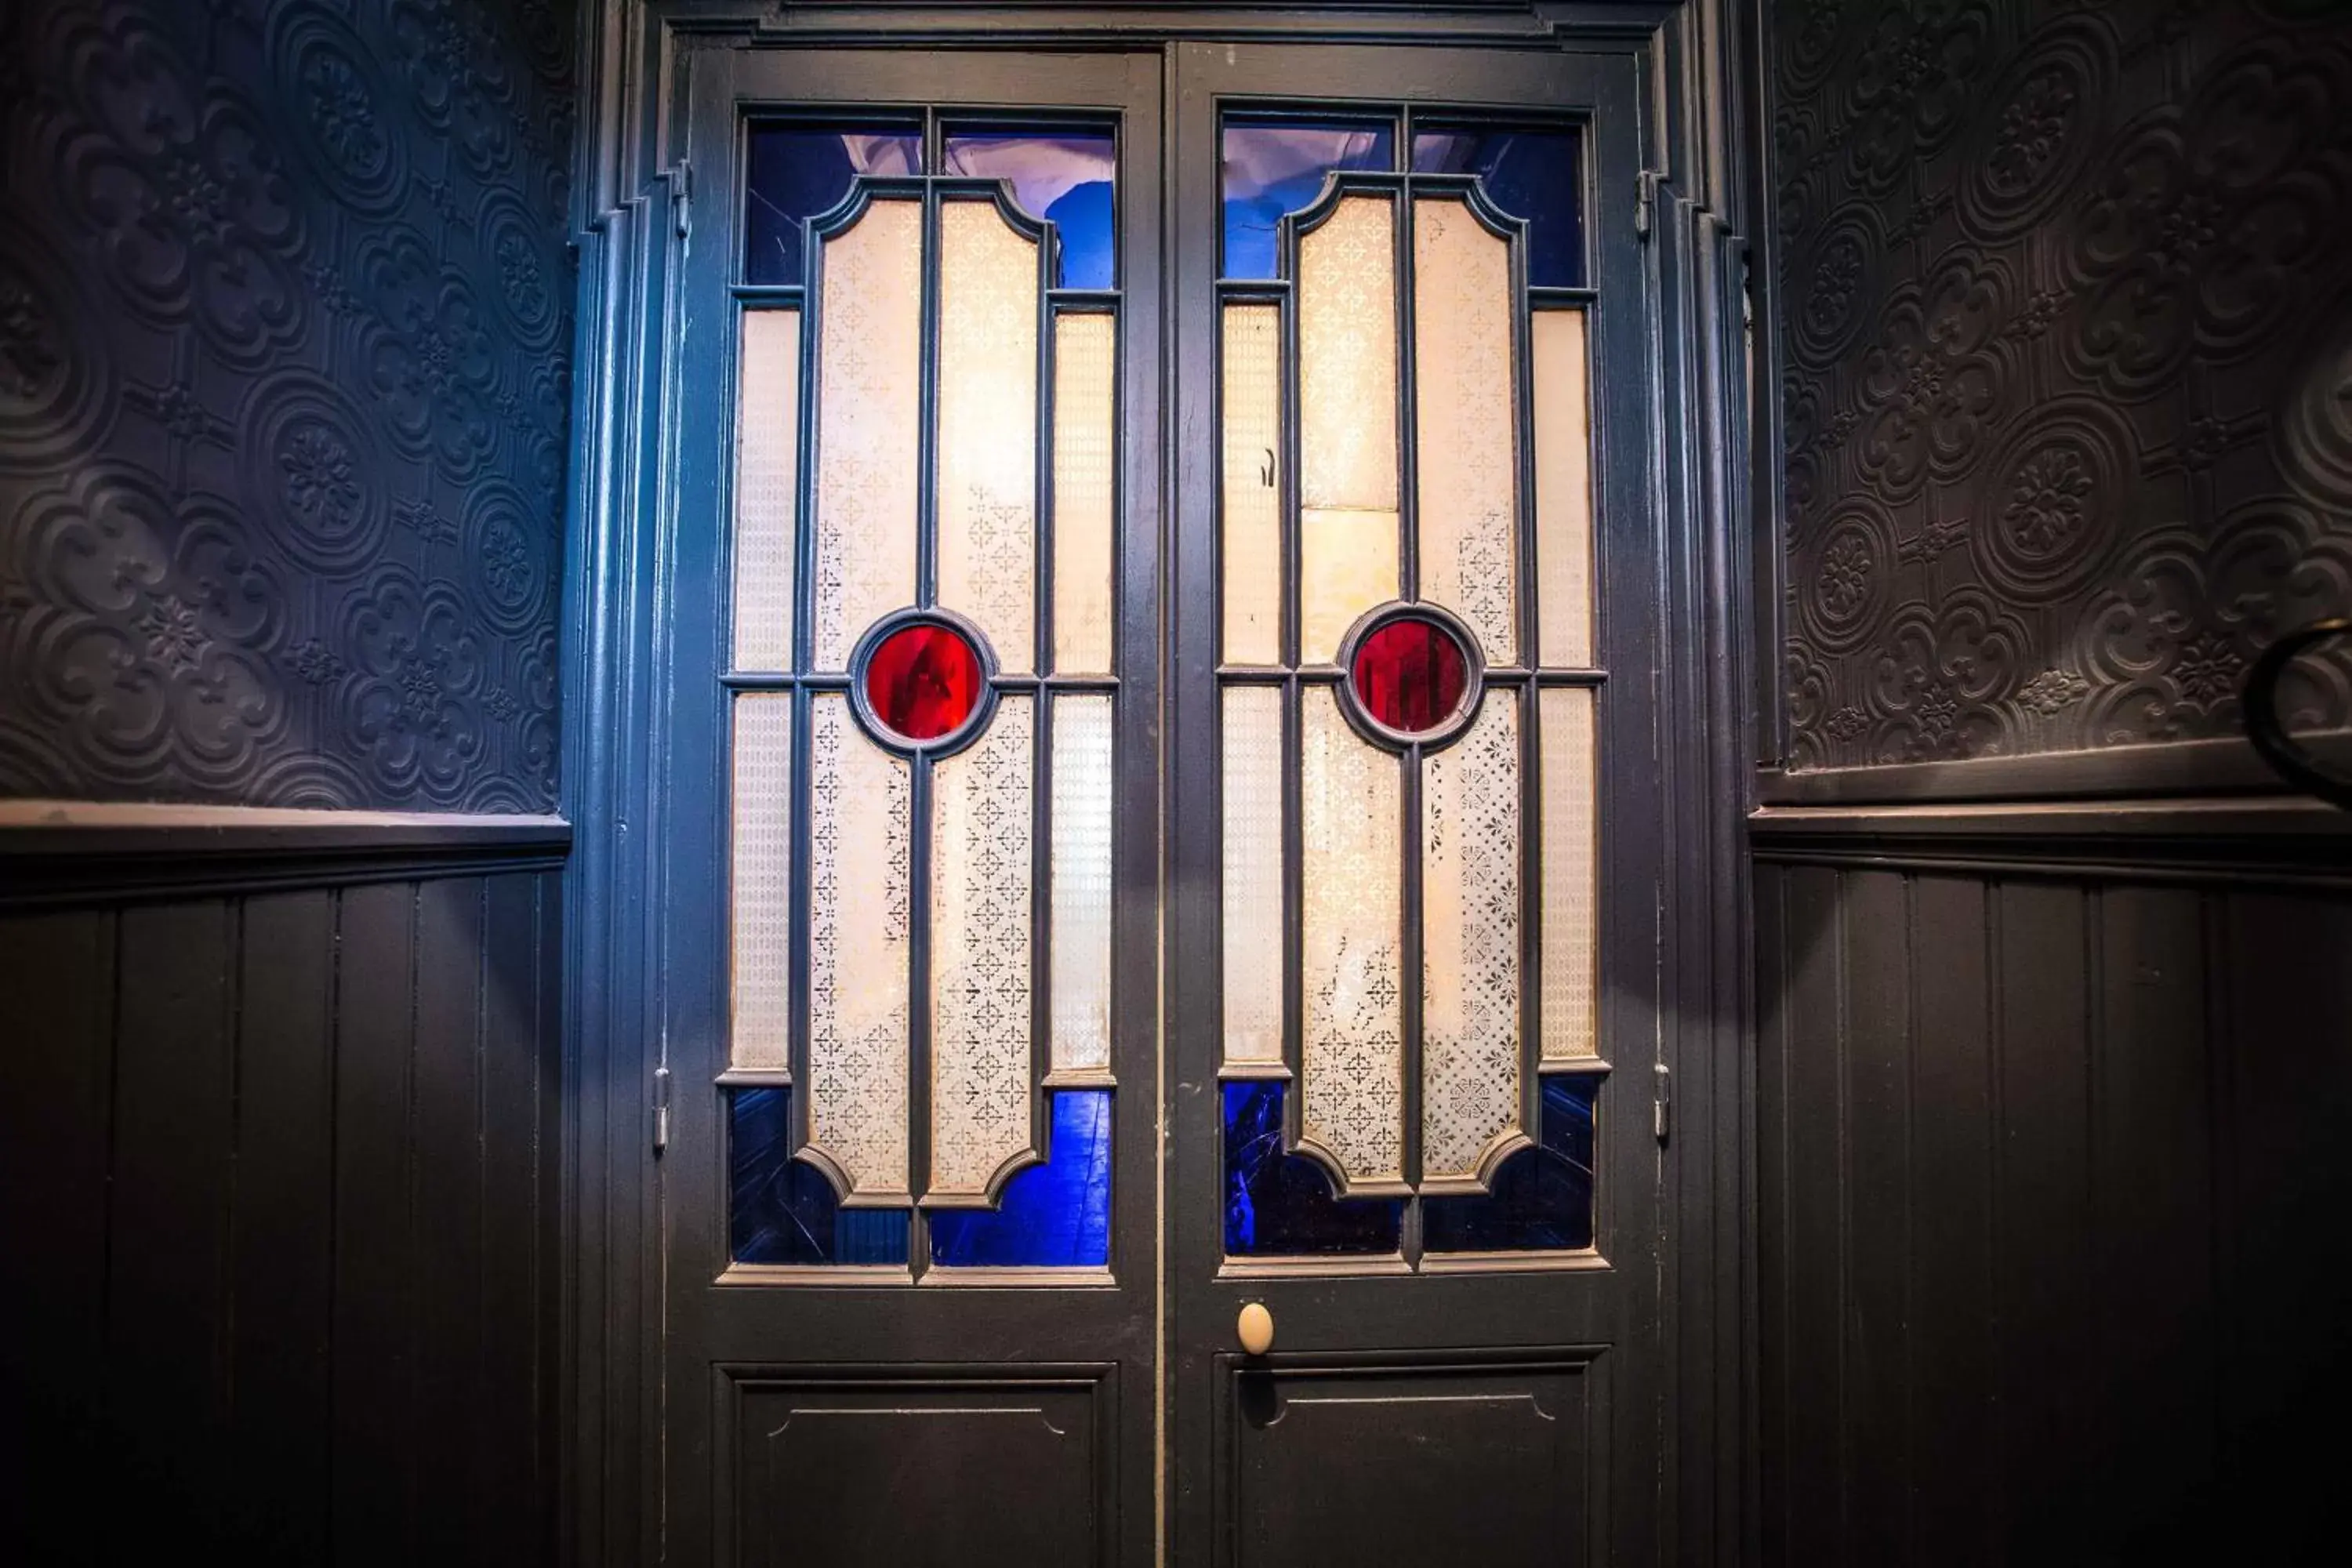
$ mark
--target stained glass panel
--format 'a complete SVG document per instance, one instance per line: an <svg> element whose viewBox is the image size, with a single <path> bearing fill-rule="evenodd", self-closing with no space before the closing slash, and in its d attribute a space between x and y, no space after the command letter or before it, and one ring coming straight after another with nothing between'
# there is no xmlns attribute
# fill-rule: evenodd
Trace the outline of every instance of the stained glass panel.
<svg viewBox="0 0 2352 1568"><path fill-rule="evenodd" d="M797 284L803 282L803 220L827 212L844 200L857 174L890 176L920 174L921 139L919 128L904 125L823 126L777 122L752 126L748 137L745 222L744 280L754 285Z"/></svg>
<svg viewBox="0 0 2352 1568"><path fill-rule="evenodd" d="M1277 266L1277 226L1280 216L1310 205L1322 187L1326 174L1335 171L1386 171L1393 168L1394 132L1386 122L1310 124L1236 121L1224 125L1222 135L1223 255L1220 276L1238 279L1276 278Z"/></svg>
<svg viewBox="0 0 2352 1568"><path fill-rule="evenodd" d="M1361 613L1395 595L1398 588L1398 359L1393 200L1383 195L1343 196L1331 216L1300 239L1298 274L1301 487L1301 658L1307 662L1330 662L1347 628Z"/></svg>
<svg viewBox="0 0 2352 1568"><path fill-rule="evenodd" d="M765 1265L905 1265L908 1259L908 1211L902 1208L844 1208L823 1173L790 1156L790 1090L780 1087L729 1090L730 1255L738 1263Z"/></svg>
<svg viewBox="0 0 2352 1568"><path fill-rule="evenodd" d="M1051 747L1051 1066L1057 1072L1107 1070L1109 1065L1113 862L1113 699L1105 695L1063 695L1054 700Z"/></svg>
<svg viewBox="0 0 2352 1568"><path fill-rule="evenodd" d="M1590 1247L1593 1242L1595 1106L1602 1079L1596 1074L1545 1075L1540 1085L1540 1137L1537 1144L1514 1153L1496 1170L1486 1195L1428 1199L1423 1205L1423 1243L1432 1254L1510 1250L1575 1250Z"/></svg>
<svg viewBox="0 0 2352 1568"><path fill-rule="evenodd" d="M878 616L912 602L914 594L920 404L921 208L914 200L874 201L853 226L825 242L817 390L819 432L815 502L815 666L823 670L844 669L855 640Z"/></svg>
<svg viewBox="0 0 2352 1568"><path fill-rule="evenodd" d="M1518 416L1513 325L1516 310L1507 242L1486 228L1463 200L1421 196L1414 204L1415 392L1420 595L1454 610L1474 631L1489 662L1505 666L1516 661Z"/></svg>
<svg viewBox="0 0 2352 1568"><path fill-rule="evenodd" d="M1424 1179L1463 1179L1475 1176L1490 1147L1518 1126L1520 1083L1519 981L1521 918L1520 769L1517 693L1499 689L1488 691L1476 719L1460 742L1424 759L1422 797L1422 905L1423 923L1422 1162Z"/></svg>
<svg viewBox="0 0 2352 1568"><path fill-rule="evenodd" d="M1594 974L1597 943L1595 904L1596 838L1594 697L1590 689L1561 688L1540 691L1540 732L1542 881L1542 1057L1547 1062L1598 1054Z"/></svg>
<svg viewBox="0 0 2352 1568"><path fill-rule="evenodd" d="M822 692L811 698L811 845L809 1144L844 1175L854 1196L903 1195L908 1190L910 784L908 764L879 749L857 729L845 696Z"/></svg>
<svg viewBox="0 0 2352 1568"><path fill-rule="evenodd" d="M1580 287L1585 282L1580 192L1580 134L1572 128L1545 130L1480 128L1416 133L1412 162L1415 172L1476 174L1486 197L1505 213L1528 220L1528 282L1538 286Z"/></svg>
<svg viewBox="0 0 2352 1568"><path fill-rule="evenodd" d="M1223 1060L1228 1064L1280 1064L1284 1052L1284 945L1275 938L1287 924L1283 877L1283 691L1275 686L1230 687L1223 695L1222 778L1222 877Z"/></svg>
<svg viewBox="0 0 2352 1568"><path fill-rule="evenodd" d="M1114 656L1113 574L1118 442L1116 428L1116 317L1099 312L1057 314L1055 328L1053 498L1055 668L1059 673L1110 673Z"/></svg>
<svg viewBox="0 0 2352 1568"><path fill-rule="evenodd" d="M1347 723L1329 688L1318 685L1301 693L1303 1089L1301 1137L1327 1149L1351 1183L1401 1182L1404 1107L1401 942L1401 783L1398 759L1365 742ZM1254 940L1265 941L1262 911L1252 919Z"/></svg>
<svg viewBox="0 0 2352 1568"><path fill-rule="evenodd" d="M1248 1079L1222 1085L1224 1251L1234 1257L1330 1254L1394 1255L1401 1247L1403 1203L1394 1197L1338 1201L1325 1172L1309 1160L1284 1153L1284 1100L1288 1086L1276 1081Z"/></svg>
<svg viewBox="0 0 2352 1568"><path fill-rule="evenodd" d="M943 142L946 173L1009 180L1019 205L1031 216L1052 220L1057 226L1059 246L1056 287L1106 290L1116 286L1114 210L1116 141L1109 132L966 132L951 130Z"/></svg>
<svg viewBox="0 0 2352 1568"><path fill-rule="evenodd" d="M781 1069L790 1066L791 746L793 696L776 693L742 693L734 699L731 856L731 1065L738 1068Z"/></svg>
<svg viewBox="0 0 2352 1568"><path fill-rule="evenodd" d="M792 667L796 508L797 504L801 319L798 310L750 310L741 316L737 415L734 541L733 665L740 670L779 671Z"/></svg>
<svg viewBox="0 0 2352 1568"><path fill-rule="evenodd" d="M978 625L1008 674L1034 670L1038 286L1037 243L1013 230L991 201L956 200L941 204L937 421L939 601Z"/></svg>
<svg viewBox="0 0 2352 1568"><path fill-rule="evenodd" d="M1112 1092L1107 1089L1066 1089L1051 1094L1051 1138L1046 1163L1027 1168L1009 1179L997 1210L939 1210L929 1217L933 1260L943 1267L1104 1267L1108 1264L1112 1174Z"/></svg>
<svg viewBox="0 0 2352 1568"><path fill-rule="evenodd" d="M1591 427L1585 313L1580 310L1544 310L1531 316L1536 515L1540 658L1548 668L1581 668L1592 664L1592 592L1593 518L1591 482Z"/></svg>
<svg viewBox="0 0 2352 1568"><path fill-rule="evenodd" d="M1282 659L1280 618L1285 574L1278 455L1286 444L1281 426L1280 373L1280 310L1269 304L1233 304L1223 310L1221 531L1223 660L1232 663L1272 665Z"/></svg>

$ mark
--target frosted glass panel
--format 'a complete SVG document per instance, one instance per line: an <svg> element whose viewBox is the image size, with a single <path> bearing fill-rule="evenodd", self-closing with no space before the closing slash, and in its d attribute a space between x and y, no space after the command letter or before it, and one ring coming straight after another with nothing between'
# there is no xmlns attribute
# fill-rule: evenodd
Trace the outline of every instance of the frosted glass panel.
<svg viewBox="0 0 2352 1568"><path fill-rule="evenodd" d="M791 721L793 699L789 693L746 693L733 701L731 869L731 1065L740 1068L783 1069L789 1067L790 1021Z"/></svg>
<svg viewBox="0 0 2352 1568"><path fill-rule="evenodd" d="M1401 785L1399 759L1363 742L1341 716L1332 689L1318 685L1302 691L1302 987L1304 998L1302 1137L1328 1151L1351 1183L1401 1181L1403 1109L1401 997Z"/></svg>
<svg viewBox="0 0 2352 1568"><path fill-rule="evenodd" d="M1223 310L1222 451L1223 658L1229 663L1272 665L1281 660L1280 614L1284 579L1279 457L1285 445L1280 420L1280 313L1277 306L1237 303Z"/></svg>
<svg viewBox="0 0 2352 1568"><path fill-rule="evenodd" d="M1489 1148L1519 1125L1520 1070L1519 1032L1521 868L1518 694L1500 689L1489 690L1470 730L1459 743L1425 759L1422 796L1423 1005L1423 1174L1431 1179L1474 1177Z"/></svg>
<svg viewBox="0 0 2352 1568"><path fill-rule="evenodd" d="M1593 533L1586 319L1581 310L1547 310L1533 312L1531 331L1536 520L1540 655L1545 666L1577 668L1593 663L1591 584Z"/></svg>
<svg viewBox="0 0 2352 1568"><path fill-rule="evenodd" d="M1229 687L1223 695L1222 776L1222 886L1223 1058L1228 1065L1280 1063L1283 1058L1283 934L1288 919L1284 900L1282 810L1283 789L1282 691L1278 687Z"/></svg>
<svg viewBox="0 0 2352 1568"><path fill-rule="evenodd" d="M1061 696L1055 700L1051 749L1051 1066L1057 1072L1107 1070L1109 1064L1113 832L1113 700L1107 695Z"/></svg>
<svg viewBox="0 0 2352 1568"><path fill-rule="evenodd" d="M734 665L739 670L780 671L791 668L794 571L794 526L798 467L800 313L796 310L753 310L741 316L735 489L735 590L733 614Z"/></svg>
<svg viewBox="0 0 2352 1568"><path fill-rule="evenodd" d="M842 670L856 637L878 616L913 601L919 461L921 224L919 202L877 199L846 232L824 241L817 388L819 433L814 520L816 552L814 664L820 669Z"/></svg>
<svg viewBox="0 0 2352 1568"><path fill-rule="evenodd" d="M809 1149L832 1165L852 1198L907 1202L908 1152L908 1046L910 784L908 763L878 749L858 730L843 696L818 693L811 704L811 1017L808 1058Z"/></svg>
<svg viewBox="0 0 2352 1568"><path fill-rule="evenodd" d="M1516 305L1507 241L1484 228L1463 201L1423 196L1414 205L1415 385L1420 595L1456 611L1477 636L1489 664L1516 663L1517 521L1518 417L1513 331Z"/></svg>
<svg viewBox="0 0 2352 1568"><path fill-rule="evenodd" d="M1299 241L1298 279L1302 507L1301 572L1302 659L1310 663L1332 661L1342 634L1360 614L1397 594L1398 369L1392 201L1387 196L1354 195L1341 198L1332 216Z"/></svg>
<svg viewBox="0 0 2352 1568"><path fill-rule="evenodd" d="M977 1197L1004 1162L1032 1146L1032 987L1033 792L1035 765L1034 697L1006 694L980 740L970 749L935 764L931 923L932 1035L931 1168L928 1197Z"/></svg>
<svg viewBox="0 0 2352 1568"><path fill-rule="evenodd" d="M1114 647L1112 579L1117 449L1115 428L1116 319L1108 313L1064 313L1056 318L1053 467L1054 624L1055 668L1065 673L1109 673Z"/></svg>
<svg viewBox="0 0 2352 1568"><path fill-rule="evenodd" d="M1540 693L1541 838L1542 851L1542 1055L1546 1061L1592 1056L1598 1053L1594 971L1597 944L1595 894L1596 843L1594 693L1582 689L1549 689Z"/></svg>
<svg viewBox="0 0 2352 1568"><path fill-rule="evenodd" d="M940 603L979 625L1006 672L1029 673L1034 666L1038 274L1037 244L1011 228L991 202L962 200L943 203L940 215L938 488Z"/></svg>

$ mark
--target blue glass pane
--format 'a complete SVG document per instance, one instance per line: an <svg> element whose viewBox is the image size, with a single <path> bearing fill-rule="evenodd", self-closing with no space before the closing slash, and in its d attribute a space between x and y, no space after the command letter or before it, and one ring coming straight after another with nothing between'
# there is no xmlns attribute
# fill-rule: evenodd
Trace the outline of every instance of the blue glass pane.
<svg viewBox="0 0 2352 1568"><path fill-rule="evenodd" d="M1223 230L1222 278L1272 279L1277 275L1277 222L1282 215L1309 205L1320 189L1327 173L1334 171L1388 171L1393 168L1393 135L1387 124L1318 124L1231 122L1223 127L1222 150Z"/></svg>
<svg viewBox="0 0 2352 1568"><path fill-rule="evenodd" d="M1423 1212L1424 1247L1428 1252L1582 1249L1592 1245L1594 1105L1601 1079L1597 1074L1547 1075L1541 1079L1540 1143L1515 1153L1497 1171L1486 1196L1426 1200Z"/></svg>
<svg viewBox="0 0 2352 1568"><path fill-rule="evenodd" d="M1018 204L1031 215L1054 221L1060 241L1056 286L1082 289L1115 288L1116 255L1113 205L1116 163L1116 140L1108 132L1083 133L950 133L944 142L945 173L1009 180Z"/></svg>
<svg viewBox="0 0 2352 1568"><path fill-rule="evenodd" d="M1019 1173L1007 1183L997 1210L938 1210L929 1216L934 1261L944 1267L1019 1266L1104 1267L1108 1264L1112 1156L1112 1094L1108 1089L1051 1092L1052 1131L1047 1162Z"/></svg>
<svg viewBox="0 0 2352 1568"><path fill-rule="evenodd" d="M896 125L826 126L781 124L752 126L748 140L744 280L753 284L797 284L803 281L803 220L831 209L844 198L856 174L899 175L921 173L921 136L914 129Z"/></svg>
<svg viewBox="0 0 2352 1568"><path fill-rule="evenodd" d="M1401 1248L1402 1202L1397 1199L1338 1200L1321 1168L1307 1159L1283 1152L1284 1083L1249 1079L1223 1085L1224 1172L1224 1247L1229 1257L1345 1253L1393 1254Z"/></svg>
<svg viewBox="0 0 2352 1568"><path fill-rule="evenodd" d="M1528 282L1539 286L1581 287L1585 279L1580 192L1580 133L1575 131L1464 131L1415 133L1412 164L1416 173L1465 174L1479 176L1486 197L1506 213L1528 220Z"/></svg>
<svg viewBox="0 0 2352 1568"><path fill-rule="evenodd" d="M762 1264L906 1264L909 1215L905 1209L841 1209L825 1177L811 1165L789 1159L789 1089L764 1088L730 1090L730 1254L737 1262Z"/></svg>

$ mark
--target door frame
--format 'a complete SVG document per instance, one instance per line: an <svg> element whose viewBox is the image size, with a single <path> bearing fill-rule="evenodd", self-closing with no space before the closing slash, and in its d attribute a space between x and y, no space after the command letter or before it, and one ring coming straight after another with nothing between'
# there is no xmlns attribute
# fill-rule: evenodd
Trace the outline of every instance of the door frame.
<svg viewBox="0 0 2352 1568"><path fill-rule="evenodd" d="M657 1164L663 795L677 437L688 368L675 349L687 241L702 193L685 160L689 62L705 50L852 46L1167 49L1187 40L1462 44L1630 55L1642 82L1642 173L1635 189L1596 192L1641 213L1652 398L1662 438L1651 469L1662 555L1657 594L1661 668L1612 677L1652 680L1661 716L1661 816L1673 897L1661 910L1659 1066L1666 1068L1672 1133L1661 1148L1660 1397L1665 1405L1659 1504L1661 1560L1726 1563L1751 1557L1755 1462L1752 1066L1744 818L1751 797L1747 731L1762 680L1748 654L1752 630L1773 624L1757 577L1751 377L1770 357L1747 352L1751 240L1766 172L1757 84L1764 35L1760 6L1737 0L1629 0L1586 5L1536 0L1466 0L1421 10L1394 4L1282 15L1218 1L1077 13L1045 6L704 0L602 0L583 8L573 211L579 262L563 645L563 807L576 832L565 880L560 1558L583 1565L659 1561L662 1375ZM1173 1477L1155 1478L1155 1526L1164 1544ZM1181 1091L1163 1047L1161 1103ZM1174 1369L1162 1355L1156 1423ZM1620 1052L1621 1085L1644 1067Z"/></svg>

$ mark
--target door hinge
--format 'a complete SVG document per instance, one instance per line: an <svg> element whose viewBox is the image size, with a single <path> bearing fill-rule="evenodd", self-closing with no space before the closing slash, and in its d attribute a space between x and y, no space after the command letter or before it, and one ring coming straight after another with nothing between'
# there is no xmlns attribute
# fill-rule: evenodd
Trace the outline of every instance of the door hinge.
<svg viewBox="0 0 2352 1568"><path fill-rule="evenodd" d="M1671 1131L1672 1096L1670 1069L1665 1064L1654 1064L1654 1131L1656 1140L1662 1146L1669 1142Z"/></svg>
<svg viewBox="0 0 2352 1568"><path fill-rule="evenodd" d="M690 235L691 175L690 163L682 158L673 172L670 184L675 229L677 237L684 239Z"/></svg>
<svg viewBox="0 0 2352 1568"><path fill-rule="evenodd" d="M1637 193L1634 217L1635 233L1638 237L1646 240L1652 233L1657 192L1661 178L1655 171L1643 170L1637 175Z"/></svg>
<svg viewBox="0 0 2352 1568"><path fill-rule="evenodd" d="M672 1074L667 1067L656 1068L653 1077L653 1122L652 1143L653 1152L657 1156L666 1152L670 1131Z"/></svg>

